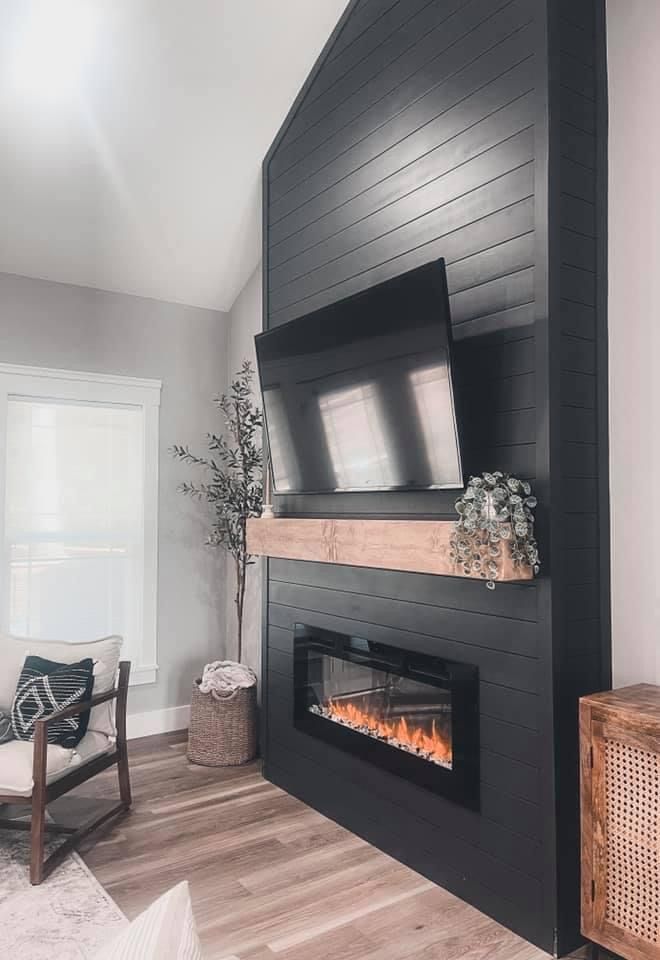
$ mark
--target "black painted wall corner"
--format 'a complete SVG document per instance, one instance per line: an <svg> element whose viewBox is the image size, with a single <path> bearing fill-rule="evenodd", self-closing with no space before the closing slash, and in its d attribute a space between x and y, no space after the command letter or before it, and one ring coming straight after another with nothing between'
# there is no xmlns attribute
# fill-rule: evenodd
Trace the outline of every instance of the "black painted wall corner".
<svg viewBox="0 0 660 960"><path fill-rule="evenodd" d="M442 255L447 261L453 327L467 428L466 470L505 469L531 479L540 497L539 536L545 564L537 582L488 590L475 581L273 560L268 565L264 626L265 775L307 802L443 885L550 952L566 953L579 943L576 698L610 682L607 433L606 213L606 89L604 0L359 0L350 4L294 105L264 163L264 328L268 328ZM292 626L296 619L480 666L481 812L462 809L294 729L292 719ZM437 492L276 497L276 511L299 516L454 516L452 493Z"/></svg>

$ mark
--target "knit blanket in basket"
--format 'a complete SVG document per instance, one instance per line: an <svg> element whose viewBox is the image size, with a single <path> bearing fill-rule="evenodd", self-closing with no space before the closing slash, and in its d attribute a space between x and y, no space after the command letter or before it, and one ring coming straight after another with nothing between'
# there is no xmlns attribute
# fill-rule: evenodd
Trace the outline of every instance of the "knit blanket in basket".
<svg viewBox="0 0 660 960"><path fill-rule="evenodd" d="M248 688L256 685L257 680L256 675L252 669L245 665L234 661L216 661L208 664L204 667L202 679L199 688L202 693L209 693L217 699L229 696L240 687Z"/></svg>

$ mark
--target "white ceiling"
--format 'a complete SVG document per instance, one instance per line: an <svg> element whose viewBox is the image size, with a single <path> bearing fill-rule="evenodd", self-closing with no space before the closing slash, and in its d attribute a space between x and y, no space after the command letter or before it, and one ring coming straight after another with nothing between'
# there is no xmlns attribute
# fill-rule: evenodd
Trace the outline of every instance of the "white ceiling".
<svg viewBox="0 0 660 960"><path fill-rule="evenodd" d="M222 310L228 309L260 258L260 163L288 109L343 10L346 0L0 0L0 270Z"/></svg>

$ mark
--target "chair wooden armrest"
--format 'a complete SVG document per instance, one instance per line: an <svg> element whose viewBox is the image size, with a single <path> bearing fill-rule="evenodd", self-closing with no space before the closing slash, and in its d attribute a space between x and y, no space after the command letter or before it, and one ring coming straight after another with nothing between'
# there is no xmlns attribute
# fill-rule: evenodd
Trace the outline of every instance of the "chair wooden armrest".
<svg viewBox="0 0 660 960"><path fill-rule="evenodd" d="M119 697L119 685L111 690L99 695L93 696L88 700L74 704L56 711L44 718L38 719L35 723L35 728L41 725L46 727L55 720L61 719L81 714L95 706Z"/></svg>
<svg viewBox="0 0 660 960"><path fill-rule="evenodd" d="M119 686L111 690L85 701L74 704L56 711L46 717L35 721L33 744L33 773L34 791L47 781L47 761L48 727L53 721L81 714L95 706L119 697Z"/></svg>
<svg viewBox="0 0 660 960"><path fill-rule="evenodd" d="M39 719L35 722L33 761L33 777L35 785L46 781L47 730L50 723L56 720L78 715L94 707L110 700L117 699L116 715L117 741L118 749L121 741L126 742L126 714L128 685L130 673L130 661L120 661L117 686L106 692L92 697L88 700L55 711L47 717Z"/></svg>
<svg viewBox="0 0 660 960"><path fill-rule="evenodd" d="M30 824L31 838L31 856L30 879L33 884L41 882L44 877L80 839L112 817L128 810L132 802L129 775L126 730L126 715L130 662L122 661L119 665L118 683L111 691L93 696L86 701L66 707L36 721L33 744L33 787L31 797L0 797L0 801L31 803L32 815ZM56 720L78 715L98 705L115 699L117 701L115 719L117 734L115 749L78 766L49 785L47 774L48 725ZM47 827L57 833L57 826L46 824L45 816L47 804L102 771L116 764L118 769L120 803L92 822L79 829L63 829L71 835L59 848L44 861L44 838ZM25 826L24 821L2 821L2 826L14 826L19 829Z"/></svg>

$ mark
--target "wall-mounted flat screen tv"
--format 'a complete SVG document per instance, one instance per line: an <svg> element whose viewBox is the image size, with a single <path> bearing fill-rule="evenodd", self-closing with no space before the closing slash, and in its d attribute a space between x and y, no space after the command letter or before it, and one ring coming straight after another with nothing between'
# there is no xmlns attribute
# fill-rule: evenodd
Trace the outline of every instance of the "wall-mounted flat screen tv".
<svg viewBox="0 0 660 960"><path fill-rule="evenodd" d="M451 367L451 326L444 260L436 260L256 336L257 356L275 493L311 493L352 491L419 490L463 487L463 481Z"/></svg>

